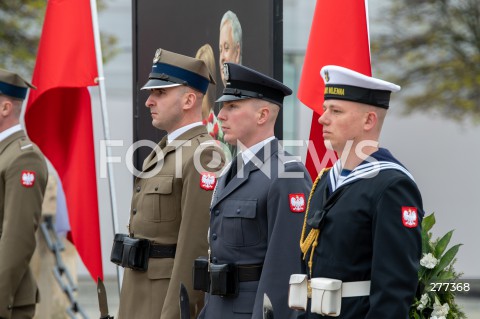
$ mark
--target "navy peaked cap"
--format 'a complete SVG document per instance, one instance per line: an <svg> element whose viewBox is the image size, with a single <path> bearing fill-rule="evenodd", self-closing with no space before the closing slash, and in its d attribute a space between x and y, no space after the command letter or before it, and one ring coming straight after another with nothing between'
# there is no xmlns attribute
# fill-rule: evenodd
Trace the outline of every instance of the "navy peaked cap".
<svg viewBox="0 0 480 319"><path fill-rule="evenodd" d="M246 99L251 98L262 99L278 105L281 107L283 103L284 97L292 94L292 90L281 82L245 66L233 63L224 63L223 69L224 77L226 81L226 86L223 91L223 95L217 99L217 102L221 102Z"/></svg>

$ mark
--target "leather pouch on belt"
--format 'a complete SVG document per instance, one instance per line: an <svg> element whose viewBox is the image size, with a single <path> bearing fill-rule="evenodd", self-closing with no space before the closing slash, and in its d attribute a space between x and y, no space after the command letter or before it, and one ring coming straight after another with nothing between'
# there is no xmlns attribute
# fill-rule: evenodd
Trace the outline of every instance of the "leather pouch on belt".
<svg viewBox="0 0 480 319"><path fill-rule="evenodd" d="M208 269L208 257L201 256L195 259L194 263L193 272L193 288L196 290L200 290L205 292L209 292L210 286L210 275Z"/></svg>
<svg viewBox="0 0 480 319"><path fill-rule="evenodd" d="M307 275L303 274L293 274L290 276L289 285L288 306L292 309L301 310L305 311L307 309L308 299L308 279Z"/></svg>
<svg viewBox="0 0 480 319"><path fill-rule="evenodd" d="M310 282L311 287L312 291L311 300L311 312L323 315L329 316L336 317L340 315L342 295L342 282L341 280L326 278L312 278Z"/></svg>
<svg viewBox="0 0 480 319"><path fill-rule="evenodd" d="M210 264L210 275L211 279L210 288L210 292L212 295L233 296L238 296L238 270L235 266L227 264Z"/></svg>
<svg viewBox="0 0 480 319"><path fill-rule="evenodd" d="M110 258L111 262L116 263L114 264L120 265L122 264L123 252L123 246L124 238L129 236L126 234L115 234Z"/></svg>
<svg viewBox="0 0 480 319"><path fill-rule="evenodd" d="M127 237L124 238L123 247L122 266L130 268L139 271L146 271L148 268L148 263L150 251L150 240Z"/></svg>

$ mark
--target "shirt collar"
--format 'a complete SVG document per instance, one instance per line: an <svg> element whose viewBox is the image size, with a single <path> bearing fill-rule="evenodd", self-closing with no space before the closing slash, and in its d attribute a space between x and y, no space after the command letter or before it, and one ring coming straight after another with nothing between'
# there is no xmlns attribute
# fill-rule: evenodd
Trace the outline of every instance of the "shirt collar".
<svg viewBox="0 0 480 319"><path fill-rule="evenodd" d="M195 127L198 126L203 125L202 122L196 122L189 124L178 129L167 135L167 142L170 143L182 134L190 129Z"/></svg>
<svg viewBox="0 0 480 319"><path fill-rule="evenodd" d="M242 151L241 153L244 164L247 164L263 146L275 139L275 135L270 137L254 145L247 149Z"/></svg>
<svg viewBox="0 0 480 319"><path fill-rule="evenodd" d="M329 172L329 181L330 179L329 188L331 192L332 192L342 186L360 179L371 178L376 176L381 170L392 169L398 170L402 172L414 181L415 181L410 172L396 159L393 156L387 149L379 148L380 149L370 155L370 159L363 162L356 167L346 176L342 176L341 172L343 172L341 160L339 158L337 161Z"/></svg>
<svg viewBox="0 0 480 319"><path fill-rule="evenodd" d="M0 132L0 142L4 140L11 135L17 132L22 130L20 123L9 128L2 132Z"/></svg>

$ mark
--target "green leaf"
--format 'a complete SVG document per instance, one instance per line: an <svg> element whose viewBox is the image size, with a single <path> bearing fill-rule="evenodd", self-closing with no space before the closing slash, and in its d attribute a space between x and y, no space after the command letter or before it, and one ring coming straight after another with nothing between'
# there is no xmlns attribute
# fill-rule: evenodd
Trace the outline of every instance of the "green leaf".
<svg viewBox="0 0 480 319"><path fill-rule="evenodd" d="M457 244L449 249L441 258L439 262L435 268L434 269L434 276L436 276L448 266L452 261L455 257L459 249L459 247L463 244Z"/></svg>
<svg viewBox="0 0 480 319"><path fill-rule="evenodd" d="M422 252L423 254L434 253L433 247L431 241L431 235L429 232L435 223L435 218L433 212L432 214L425 217L422 221L422 229L421 233L422 241Z"/></svg>
<svg viewBox="0 0 480 319"><path fill-rule="evenodd" d="M425 275L427 271L427 268L423 267L420 267L418 274L418 276L420 280L424 279Z"/></svg>
<svg viewBox="0 0 480 319"><path fill-rule="evenodd" d="M440 239L436 245L435 250L435 256L442 256L442 255L449 243L453 233L453 230L451 230Z"/></svg>
<svg viewBox="0 0 480 319"><path fill-rule="evenodd" d="M456 277L454 273L450 271L444 271L446 272L442 272L433 280L438 281L445 281L452 280L456 279Z"/></svg>
<svg viewBox="0 0 480 319"><path fill-rule="evenodd" d="M424 217L422 223L422 232L428 233L432 228L434 225L436 221L435 218L434 213Z"/></svg>
<svg viewBox="0 0 480 319"><path fill-rule="evenodd" d="M425 254L423 255L430 253L434 254L434 244L431 240L431 234L422 231L421 235L422 239L422 254Z"/></svg>

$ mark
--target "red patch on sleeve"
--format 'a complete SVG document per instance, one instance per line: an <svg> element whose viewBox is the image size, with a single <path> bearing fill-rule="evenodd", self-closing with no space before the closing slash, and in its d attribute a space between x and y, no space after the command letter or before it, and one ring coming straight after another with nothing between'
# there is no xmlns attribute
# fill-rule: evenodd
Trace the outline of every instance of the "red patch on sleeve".
<svg viewBox="0 0 480 319"><path fill-rule="evenodd" d="M417 208L415 207L408 207L402 206L401 214L402 216L402 222L405 227L409 228L413 228L418 226L418 215Z"/></svg>
<svg viewBox="0 0 480 319"><path fill-rule="evenodd" d="M216 178L214 174L209 172L202 172L200 176L200 187L205 190L213 190L216 184Z"/></svg>
<svg viewBox="0 0 480 319"><path fill-rule="evenodd" d="M34 171L24 170L23 170L21 174L21 176L20 181L22 186L27 187L32 187L34 186L36 173Z"/></svg>
<svg viewBox="0 0 480 319"><path fill-rule="evenodd" d="M297 194L289 194L289 203L291 212L298 213L304 212L306 207L306 203L305 196L302 192Z"/></svg>

